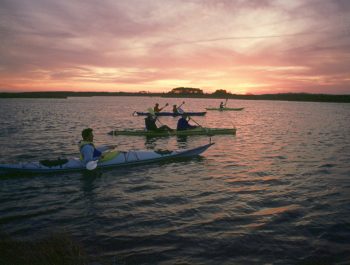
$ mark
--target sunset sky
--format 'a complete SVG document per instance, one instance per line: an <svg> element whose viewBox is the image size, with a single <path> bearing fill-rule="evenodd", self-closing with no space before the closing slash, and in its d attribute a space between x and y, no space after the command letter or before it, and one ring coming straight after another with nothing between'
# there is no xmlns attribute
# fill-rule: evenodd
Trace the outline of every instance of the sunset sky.
<svg viewBox="0 0 350 265"><path fill-rule="evenodd" d="M340 94L350 94L350 1L344 0L155 0L0 0L0 91L13 92L22 91L115 91L136 92L140 91L165 92L180 86L200 88L209 93L221 88L238 94L251 94L294 92Z"/></svg>

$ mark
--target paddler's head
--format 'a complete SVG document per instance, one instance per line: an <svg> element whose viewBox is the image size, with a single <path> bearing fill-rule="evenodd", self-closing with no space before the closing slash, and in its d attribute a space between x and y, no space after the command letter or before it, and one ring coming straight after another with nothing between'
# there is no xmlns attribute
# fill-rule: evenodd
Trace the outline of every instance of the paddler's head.
<svg viewBox="0 0 350 265"><path fill-rule="evenodd" d="M89 128L87 128L83 130L81 134L82 134L82 137L84 141L90 141L92 142L93 140L93 136L94 138L92 131L93 133L93 129Z"/></svg>

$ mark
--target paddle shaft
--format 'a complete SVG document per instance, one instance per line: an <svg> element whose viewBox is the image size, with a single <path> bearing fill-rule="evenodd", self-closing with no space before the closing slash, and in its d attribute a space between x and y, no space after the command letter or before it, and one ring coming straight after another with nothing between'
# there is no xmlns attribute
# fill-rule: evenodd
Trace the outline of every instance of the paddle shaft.
<svg viewBox="0 0 350 265"><path fill-rule="evenodd" d="M203 127L201 125L192 118L189 116L187 117L194 122L200 127ZM178 113L182 114L185 112L181 109L179 110L182 110ZM184 102L177 108L179 109L185 102Z"/></svg>
<svg viewBox="0 0 350 265"><path fill-rule="evenodd" d="M155 116L155 120L158 121L161 125L165 125L157 118L159 117Z"/></svg>
<svg viewBox="0 0 350 265"><path fill-rule="evenodd" d="M160 108L160 112L161 111L170 104L166 103L163 107Z"/></svg>
<svg viewBox="0 0 350 265"><path fill-rule="evenodd" d="M91 171L92 170L96 169L97 165L99 161L100 160L91 160L93 161L89 161L86 165L86 169Z"/></svg>
<svg viewBox="0 0 350 265"><path fill-rule="evenodd" d="M181 104L176 108L178 109L186 103L183 101L182 104Z"/></svg>
<svg viewBox="0 0 350 265"><path fill-rule="evenodd" d="M199 127L203 127L201 125L192 118L189 116L188 116L190 120L191 120L196 123Z"/></svg>

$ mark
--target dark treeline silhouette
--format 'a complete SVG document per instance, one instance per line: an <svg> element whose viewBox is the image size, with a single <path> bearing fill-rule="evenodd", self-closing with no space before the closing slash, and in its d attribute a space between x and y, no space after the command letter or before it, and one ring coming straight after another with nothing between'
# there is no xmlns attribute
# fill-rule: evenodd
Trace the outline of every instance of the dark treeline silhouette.
<svg viewBox="0 0 350 265"><path fill-rule="evenodd" d="M0 93L0 98L58 98L79 97L83 97L104 96L161 96L165 93L144 93L140 92L136 93L122 92L81 92L61 91L55 91L51 92L17 92L19 93L4 92Z"/></svg>
<svg viewBox="0 0 350 265"><path fill-rule="evenodd" d="M226 94L216 94L212 94L194 95L188 96L190 95L179 94L173 95L175 94L167 94L163 97L180 97L184 98L188 97L197 98L208 98L229 99L233 99L256 100L270 100L291 101L296 101L319 102L331 102L346 103L350 103L350 95L342 95L320 94L298 93L288 93L270 94L254 95L248 94L250 95Z"/></svg>
<svg viewBox="0 0 350 265"><path fill-rule="evenodd" d="M31 92L9 93L4 92L0 93L0 98L56 98L81 97L104 96L140 96L155 97L178 98L207 98L230 99L259 100L269 100L292 101L324 102L329 102L350 103L350 95L315 94L303 93L285 93L273 94L251 95L250 94L244 95L234 94L228 93L224 90L218 90L213 93L172 93L173 90L167 93L160 93L138 92L134 93L126 92L72 92L66 91L44 92Z"/></svg>

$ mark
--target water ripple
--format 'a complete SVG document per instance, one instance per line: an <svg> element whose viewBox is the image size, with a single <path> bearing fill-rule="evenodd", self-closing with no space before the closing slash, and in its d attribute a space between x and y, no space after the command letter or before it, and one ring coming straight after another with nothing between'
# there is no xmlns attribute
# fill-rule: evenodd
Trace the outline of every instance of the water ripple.
<svg viewBox="0 0 350 265"><path fill-rule="evenodd" d="M255 101L232 100L231 105L246 107L243 111L231 113L209 111L206 116L195 118L199 123L211 127L237 127L237 136L213 136L214 145L199 158L93 172L32 176L0 176L0 228L13 236L32 239L56 230L68 231L87 248L87 252L100 257L108 264L175 264L327 264L346 264L350 258L348 250L350 243L349 225L350 159L350 108L348 104L338 104L299 102ZM161 105L178 99L125 97L97 97L93 98L70 98L66 100L18 99L9 101L0 100L1 108L8 110L0 113L1 126L0 131L0 151L1 163L21 162L78 155L77 145L82 128L94 127L96 144L118 144L119 150L140 149L167 149L188 148L208 143L209 139L205 136L181 138L111 137L106 132L118 128L144 128L143 118L130 116L134 110L141 110L140 106L152 106L157 100ZM216 99L186 99L186 106L198 112L208 106L218 105ZM176 127L177 118L163 117L160 122Z"/></svg>

